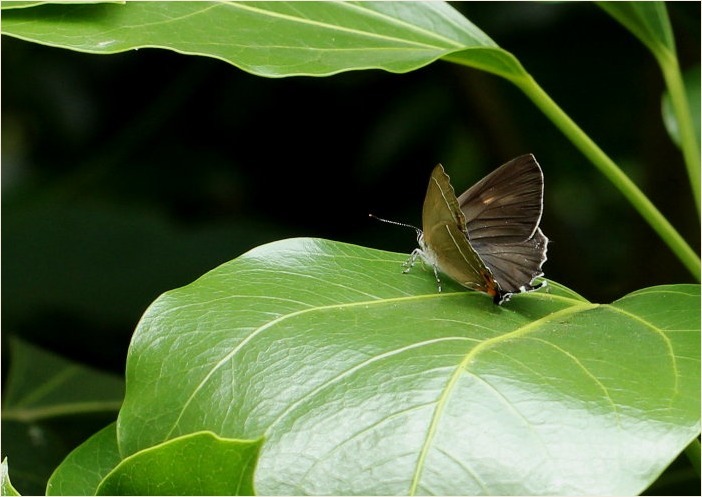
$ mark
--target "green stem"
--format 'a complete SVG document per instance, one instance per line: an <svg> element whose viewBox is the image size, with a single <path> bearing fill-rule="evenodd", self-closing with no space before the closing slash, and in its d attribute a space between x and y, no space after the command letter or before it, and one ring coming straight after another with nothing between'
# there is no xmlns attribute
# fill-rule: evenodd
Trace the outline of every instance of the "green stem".
<svg viewBox="0 0 702 497"><path fill-rule="evenodd" d="M668 56L669 52L664 52L656 56L664 76L669 93L673 110L678 126L682 152L687 167L689 178L699 216L701 207L700 202L700 185L701 181L700 162L700 148L690 112L685 89L676 56Z"/></svg>
<svg viewBox="0 0 702 497"><path fill-rule="evenodd" d="M700 259L683 238L635 184L626 175L570 118L548 95L536 82L530 75L519 78L510 78L546 115L574 144L621 192L676 255L679 259L699 282L700 276Z"/></svg>
<svg viewBox="0 0 702 497"><path fill-rule="evenodd" d="M700 453L701 453L700 446L700 442L698 439L694 439L685 449L685 453L688 459L692 463L693 468L699 478L701 472L701 465L702 459Z"/></svg>

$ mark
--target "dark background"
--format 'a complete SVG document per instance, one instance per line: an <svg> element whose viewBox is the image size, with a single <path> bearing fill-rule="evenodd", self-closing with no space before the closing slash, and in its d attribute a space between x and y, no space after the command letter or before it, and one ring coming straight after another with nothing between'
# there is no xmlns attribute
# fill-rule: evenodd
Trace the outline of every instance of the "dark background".
<svg viewBox="0 0 702 497"><path fill-rule="evenodd" d="M377 71L352 72L324 78L263 79L216 60L151 49L107 56L83 54L2 37L2 345L11 334L75 360L122 375L129 339L144 309L162 292L187 284L209 270L263 243L287 237L315 236L409 254L416 245L414 232L369 220L368 213L417 225L430 171L437 162L445 164L458 193L505 161L529 151L535 154L545 173L545 210L541 228L551 240L545 274L596 302L608 302L640 287L695 281L622 196L518 89L497 77L441 61L403 76ZM695 249L699 250L699 224L681 154L668 138L661 120L660 99L664 84L657 64L642 43L591 3L470 3L454 5L505 49L512 51L550 96L623 168ZM668 4L683 69L700 65L700 2L673 2Z"/></svg>

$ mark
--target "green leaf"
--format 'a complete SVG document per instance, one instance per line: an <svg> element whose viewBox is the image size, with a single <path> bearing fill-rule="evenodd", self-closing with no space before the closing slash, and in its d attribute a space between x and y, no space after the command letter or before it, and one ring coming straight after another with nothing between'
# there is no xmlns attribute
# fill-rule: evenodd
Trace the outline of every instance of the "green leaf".
<svg viewBox="0 0 702 497"><path fill-rule="evenodd" d="M56 469L49 479L46 491L46 495L94 495L100 483L121 461L116 439L116 424L112 423L91 437L72 452L66 458Z"/></svg>
<svg viewBox="0 0 702 497"><path fill-rule="evenodd" d="M7 458L4 458L0 466L0 495L7 496L16 496L21 495L17 491L13 486L10 480L9 473Z"/></svg>
<svg viewBox="0 0 702 497"><path fill-rule="evenodd" d="M4 10L13 9L33 7L47 3L42 1L26 0L12 0L10 1L3 1L0 5L0 9Z"/></svg>
<svg viewBox="0 0 702 497"><path fill-rule="evenodd" d="M521 77L525 71L512 55L498 47L488 36L445 2L128 2L123 5L51 5L30 9L20 9L3 14L2 33L29 41L86 52L107 54L148 47L164 48L183 53L212 57L226 61L252 74L271 77L302 75L322 76L350 70L383 69L392 72L409 72L450 54L467 64L509 77Z"/></svg>
<svg viewBox="0 0 702 497"><path fill-rule="evenodd" d="M108 475L98 488L97 495L254 495L253 476L262 441L229 440L218 437L210 432L199 432L174 439L161 445L138 453L126 459L112 472Z"/></svg>
<svg viewBox="0 0 702 497"><path fill-rule="evenodd" d="M675 44L671 26L664 2L656 1L635 1L631 2L596 2L599 6L629 30L657 56L663 55L667 57L675 55Z"/></svg>
<svg viewBox="0 0 702 497"><path fill-rule="evenodd" d="M98 429L113 421L121 404L124 392L124 381L120 378L77 364L14 338L10 338L11 362L3 393L2 422L2 442L3 455L9 456L13 464L13 478L15 486L24 493L33 495L44 491L48 478L66 454Z"/></svg>
<svg viewBox="0 0 702 497"><path fill-rule="evenodd" d="M82 414L93 412L118 411L123 397L124 385L122 380L111 375L77 364L16 339L11 339L12 365L4 391L3 410L2 415L3 421L14 420L24 422L32 422L61 415Z"/></svg>
<svg viewBox="0 0 702 497"><path fill-rule="evenodd" d="M636 494L644 490L699 432L700 287L696 285L673 285L639 290L610 305L592 304L554 283L542 291L518 295L504 306L495 306L488 296L446 283L445 292L437 293L433 273L417 267L409 274L400 273L404 255L317 239L292 239L261 246L212 271L190 285L164 294L150 306L137 328L128 354L126 399L118 421L118 441L124 457L185 435L207 430L229 439L265 439L256 473L256 488L260 494Z"/></svg>
<svg viewBox="0 0 702 497"><path fill-rule="evenodd" d="M702 104L700 96L701 91L700 86L700 79L701 75L699 66L686 71L683 75L683 81L687 98L687 102L694 127L696 135L699 136L702 131L700 125L700 108ZM680 147L681 145L680 131L677 118L674 112L672 105L669 91L666 91L662 98L662 110L663 118L667 131L674 143Z"/></svg>
<svg viewBox="0 0 702 497"><path fill-rule="evenodd" d="M226 259L226 254L242 253L252 247L268 241L282 231L280 227L249 221L204 224L196 228L176 224L165 215L148 206L111 206L87 200L60 205L55 202L50 209L40 205L7 201L4 206L3 226L16 237L15 242L4 249L4 253L11 262L3 270L3 285L14 290L3 297L3 318L12 323L22 323L46 310L77 316L95 327L133 327L145 308L162 290L192 279L214 264ZM103 337L97 337L90 343L99 348L103 342ZM120 257L115 257L113 249L120 246ZM83 271L75 271L78 267L88 268Z"/></svg>
<svg viewBox="0 0 702 497"><path fill-rule="evenodd" d="M209 432L195 433L181 437L137 453L123 460L120 455L117 443L115 424L113 423L93 436L69 455L52 476L47 487L47 495L254 495L253 474L262 441L225 440Z"/></svg>

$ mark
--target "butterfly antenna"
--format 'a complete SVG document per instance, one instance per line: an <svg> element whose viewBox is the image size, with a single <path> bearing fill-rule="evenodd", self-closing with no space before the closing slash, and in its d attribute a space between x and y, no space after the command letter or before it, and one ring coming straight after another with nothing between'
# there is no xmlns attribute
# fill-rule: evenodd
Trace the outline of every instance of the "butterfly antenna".
<svg viewBox="0 0 702 497"><path fill-rule="evenodd" d="M369 217L382 222L386 223L400 226L414 229L416 231L418 238L422 233L422 231L418 228L410 224L395 221L384 219L369 213Z"/></svg>

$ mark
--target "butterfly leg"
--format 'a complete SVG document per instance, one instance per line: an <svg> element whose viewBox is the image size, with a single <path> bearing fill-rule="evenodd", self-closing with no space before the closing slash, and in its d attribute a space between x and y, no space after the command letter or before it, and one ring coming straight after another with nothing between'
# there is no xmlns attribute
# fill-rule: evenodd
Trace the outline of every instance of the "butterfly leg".
<svg viewBox="0 0 702 497"><path fill-rule="evenodd" d="M437 266L433 264L432 266L433 268L436 280L438 292L440 293L442 292L441 281L439 277L438 272Z"/></svg>
<svg viewBox="0 0 702 497"><path fill-rule="evenodd" d="M411 269L414 265L417 259L421 254L421 250L419 249L414 249L409 258L403 263L404 271L403 269L403 274L408 274Z"/></svg>

